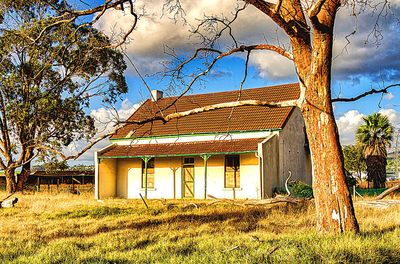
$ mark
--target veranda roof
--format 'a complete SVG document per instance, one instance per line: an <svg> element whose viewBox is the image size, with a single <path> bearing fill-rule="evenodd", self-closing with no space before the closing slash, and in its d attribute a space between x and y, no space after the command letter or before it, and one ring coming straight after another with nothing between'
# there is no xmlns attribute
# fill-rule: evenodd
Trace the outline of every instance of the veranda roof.
<svg viewBox="0 0 400 264"><path fill-rule="evenodd" d="M256 138L250 139L222 140L204 141L194 142L174 143L152 144L115 145L108 149L104 152L99 154L99 158L118 158L139 157L150 156L157 157L180 156L192 156L204 154L223 154L246 153L257 152L258 144L264 139Z"/></svg>

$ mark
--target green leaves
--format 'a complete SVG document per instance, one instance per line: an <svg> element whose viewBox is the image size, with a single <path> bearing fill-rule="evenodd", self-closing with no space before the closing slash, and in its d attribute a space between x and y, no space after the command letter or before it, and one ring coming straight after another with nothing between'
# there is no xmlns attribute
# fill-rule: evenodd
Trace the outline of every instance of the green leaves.
<svg viewBox="0 0 400 264"><path fill-rule="evenodd" d="M356 134L356 138L359 143L364 147L364 153L365 157L370 156L381 156L386 157L386 146L389 146L392 139L393 132L393 128L389 121L387 116L382 115L379 113L373 113L373 114L363 118L365 123L358 128Z"/></svg>
<svg viewBox="0 0 400 264"><path fill-rule="evenodd" d="M386 147L389 146L392 139L393 132L393 128L389 121L387 116L382 115L379 113L373 113L373 114L363 118L365 123L357 129L356 138L358 142L362 145L367 167L367 177L368 181L373 181L374 188L380 188L385 187L386 175L386 160L387 154Z"/></svg>
<svg viewBox="0 0 400 264"><path fill-rule="evenodd" d="M77 24L77 19L71 20L67 17L56 15L64 8L63 1L0 1L0 18L4 19L0 31L0 52L2 63L0 63L0 101L4 110L0 115L0 146L10 152L2 143L6 134L18 145L18 153L23 153L24 149L44 151L42 146L58 150L76 140L92 137L95 133L94 120L87 114L87 110L94 98L98 97L101 101L112 103L123 93L127 92L127 86L124 76L126 66L121 53L111 47L110 40L101 32L87 24Z"/></svg>

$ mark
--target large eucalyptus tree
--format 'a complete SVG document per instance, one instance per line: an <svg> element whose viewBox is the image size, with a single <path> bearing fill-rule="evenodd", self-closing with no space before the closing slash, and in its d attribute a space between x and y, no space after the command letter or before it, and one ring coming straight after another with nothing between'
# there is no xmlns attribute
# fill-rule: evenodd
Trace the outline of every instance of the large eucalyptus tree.
<svg viewBox="0 0 400 264"><path fill-rule="evenodd" d="M90 105L92 98L97 97L106 102L114 102L119 94L127 92L127 86L123 75L126 65L120 52L115 49L109 38L93 27L93 21L106 9L118 6L126 1L116 1L89 9L78 10L65 2L56 0L44 1L29 0L25 1L5 1L0 1L0 53L1 57L0 70L0 169L5 171L8 193L22 190L29 172L31 159L46 153L61 154L60 149L73 141L92 136L95 132L93 119L87 113L85 109ZM22 172L17 175L16 168L22 168Z"/></svg>

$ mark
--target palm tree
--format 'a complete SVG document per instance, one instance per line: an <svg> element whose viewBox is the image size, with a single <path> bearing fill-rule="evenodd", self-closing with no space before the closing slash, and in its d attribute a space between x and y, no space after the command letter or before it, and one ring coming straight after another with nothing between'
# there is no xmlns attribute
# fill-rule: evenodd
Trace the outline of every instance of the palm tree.
<svg viewBox="0 0 400 264"><path fill-rule="evenodd" d="M386 179L386 160L387 154L386 147L390 145L390 141L392 140L393 128L389 121L387 116L382 115L379 113L373 113L373 114L363 118L365 123L358 128L356 135L357 140L363 147L364 156L366 160L367 170L367 180L373 182L373 188L384 188Z"/></svg>

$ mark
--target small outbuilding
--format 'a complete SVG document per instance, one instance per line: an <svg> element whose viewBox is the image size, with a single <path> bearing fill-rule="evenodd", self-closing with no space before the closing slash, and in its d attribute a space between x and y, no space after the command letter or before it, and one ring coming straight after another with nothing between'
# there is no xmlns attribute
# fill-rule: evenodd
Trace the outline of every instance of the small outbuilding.
<svg viewBox="0 0 400 264"><path fill-rule="evenodd" d="M260 106L243 106L234 108L226 108L183 117L164 123L159 120L140 125L130 123L119 129L111 138L112 144L95 154L95 197L99 199L108 197L137 198L141 196L149 198L205 198L209 195L222 198L244 198L259 199L271 197L275 191L282 189L290 171L292 175L292 180L299 180L311 185L311 159L303 119L299 109L295 107L271 108ZM224 92L190 95L180 97L164 97L160 91L152 91L152 98L144 102L132 115L128 120L137 121L156 116L179 112L210 105L238 100L240 92L240 100L254 99L272 102L297 99L299 95L299 84L294 84L281 85Z"/></svg>

